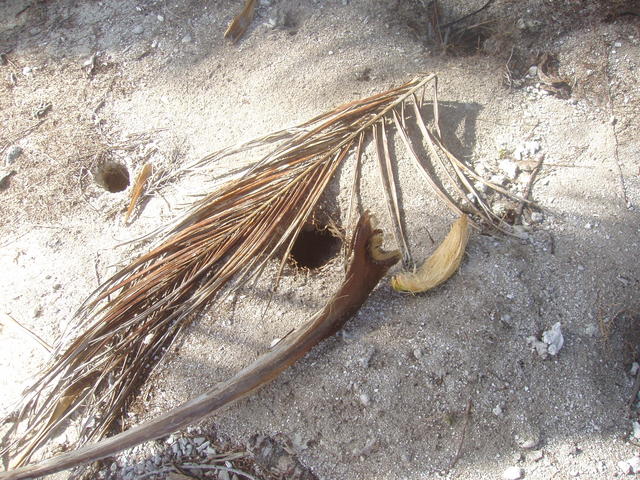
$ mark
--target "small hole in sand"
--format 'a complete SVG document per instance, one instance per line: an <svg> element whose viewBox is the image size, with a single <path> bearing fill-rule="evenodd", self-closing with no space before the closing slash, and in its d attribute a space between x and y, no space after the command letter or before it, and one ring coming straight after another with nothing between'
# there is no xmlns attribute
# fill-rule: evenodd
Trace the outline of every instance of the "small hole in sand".
<svg viewBox="0 0 640 480"><path fill-rule="evenodd" d="M123 164L113 161L106 161L97 168L94 176L96 183L110 193L114 193L123 191L130 185L130 178L128 170Z"/></svg>
<svg viewBox="0 0 640 480"><path fill-rule="evenodd" d="M291 258L299 268L316 269L328 263L333 257L339 253L342 242L325 227L321 226L308 225L304 226L294 244L290 254Z"/></svg>

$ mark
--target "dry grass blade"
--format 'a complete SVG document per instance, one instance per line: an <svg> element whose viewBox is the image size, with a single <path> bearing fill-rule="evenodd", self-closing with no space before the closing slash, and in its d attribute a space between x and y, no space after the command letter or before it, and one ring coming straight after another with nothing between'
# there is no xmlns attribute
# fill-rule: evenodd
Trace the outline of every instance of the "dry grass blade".
<svg viewBox="0 0 640 480"><path fill-rule="evenodd" d="M388 139L383 119L374 129L373 132L378 161L378 167L381 185L385 194L388 211L393 227L393 233L396 241L401 249L403 260L403 264L407 269L413 265L402 223L398 202L397 191L394 173L392 167L388 144Z"/></svg>
<svg viewBox="0 0 640 480"><path fill-rule="evenodd" d="M363 132L359 137L355 157L354 171L353 175L346 227L349 232L352 227L354 212L359 207L358 200L362 158L364 139L365 136ZM346 253L347 242L343 242L343 246L342 248L344 259L345 271L348 263L347 251ZM359 215L362 212L358 211Z"/></svg>
<svg viewBox="0 0 640 480"><path fill-rule="evenodd" d="M40 345L44 349L51 354L52 348L47 342L34 332L29 329L23 325L15 319L10 315L5 313L4 315L5 319L8 319L11 323L17 327ZM6 320L3 321L6 322Z"/></svg>
<svg viewBox="0 0 640 480"><path fill-rule="evenodd" d="M258 0L246 0L243 10L232 20L224 34L224 38L230 39L235 44L244 34L253 20Z"/></svg>
<svg viewBox="0 0 640 480"><path fill-rule="evenodd" d="M381 173L389 193L388 206L406 262L410 262L407 243L402 228L388 135L382 122L393 121L406 146L411 146L407 132L411 121L415 122L434 157L431 161L448 162L451 182L463 193L468 192L475 173L447 151L439 135L429 132L414 99L415 119L407 116L400 120L393 112L409 110L405 104L436 79L435 75L429 75L373 96L345 104L295 127L283 130L213 153L172 175L180 175L194 171L210 173L222 158L230 158L245 166L231 172L224 183L198 201L179 218L145 236L158 240L154 247L114 275L89 296L72 318L70 331L79 332L73 339L64 339L55 347L52 359L37 382L25 392L11 433L12 439L1 453L22 464L28 462L34 451L46 444L69 419L76 418L83 434L76 445L104 436L117 426L141 384L181 331L204 307L260 276L270 261L278 260L281 272L292 246L339 167L355 149L358 158L369 139L376 135ZM490 225L501 229L500 222L485 209L472 207L472 213ZM462 198L448 200L449 207L459 213Z"/></svg>
<svg viewBox="0 0 640 480"><path fill-rule="evenodd" d="M420 173L422 173L425 179L434 191L453 211L461 216L463 212L449 196L442 186L441 188L429 172L420 161L412 145L408 135L405 129L401 124L396 113L393 111L393 117L397 128L410 156ZM435 148L430 148L435 159L439 161L440 158ZM431 134L425 129L427 138ZM453 179L451 178L453 185L457 185ZM432 142L428 144L432 147ZM444 169L447 174L449 172L445 169Z"/></svg>

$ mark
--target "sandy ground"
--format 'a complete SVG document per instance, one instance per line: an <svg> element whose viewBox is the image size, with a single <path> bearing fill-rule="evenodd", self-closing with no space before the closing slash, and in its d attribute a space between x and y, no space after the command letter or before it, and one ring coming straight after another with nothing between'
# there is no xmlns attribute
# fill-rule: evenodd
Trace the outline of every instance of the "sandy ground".
<svg viewBox="0 0 640 480"><path fill-rule="evenodd" d="M342 333L327 341L265 389L189 431L106 462L100 478L142 478L157 452L178 439L205 436L229 447L251 447L250 463L263 455L259 442L286 448L284 465L257 467L257 478L293 477L291 463L299 460L297 478L358 479L500 478L510 466L527 479L610 478L624 474L618 463L639 452L632 426L638 415L632 391L636 373L631 369L639 339L638 321L640 162L636 129L639 117L640 18L634 2L496 1L465 25L488 21L482 37L454 43L446 54L428 34L428 2L359 0L263 0L247 36L235 46L221 37L240 1L67 0L45 1L7 0L0 5L0 145L2 156L0 247L0 406L8 410L48 358L46 350L2 315L9 315L53 345L64 330L73 311L99 282L145 249L145 245L116 246L174 218L204 185L185 177L154 192L130 226L122 222L131 189L108 193L93 178L101 160L123 164L132 180L145 162L170 170L220 148L302 122L341 103L387 89L426 71L439 73L444 135L453 151L488 178L523 159L517 177L504 182L521 194L527 181L526 161L545 159L531 194L544 210L525 217L522 240L474 233L458 276L428 295L400 296L384 280ZM186 401L249 363L326 301L341 278L340 257L319 271L307 274L289 267L279 292L263 320L268 283L243 290L238 302L217 305L194 322L151 378L129 419L132 425ZM453 219L404 157L397 166L412 255L422 260L435 248L426 234L442 239ZM532 68L544 52L552 54L572 88L570 95L546 94ZM362 201L390 232L370 150L363 166ZM324 202L338 224L345 221L353 163L346 163ZM560 321L565 343L558 355L544 359L526 343ZM443 23L462 17L483 4L441 0Z"/></svg>

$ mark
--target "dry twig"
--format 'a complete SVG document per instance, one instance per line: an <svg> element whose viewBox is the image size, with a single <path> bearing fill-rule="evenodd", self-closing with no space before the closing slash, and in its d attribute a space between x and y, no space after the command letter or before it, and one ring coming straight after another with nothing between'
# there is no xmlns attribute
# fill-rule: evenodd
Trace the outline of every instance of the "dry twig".
<svg viewBox="0 0 640 480"><path fill-rule="evenodd" d="M463 428L460 437L456 452L450 464L449 469L453 469L461 457L463 444L464 444L466 433L471 415L472 401L470 396L466 406Z"/></svg>

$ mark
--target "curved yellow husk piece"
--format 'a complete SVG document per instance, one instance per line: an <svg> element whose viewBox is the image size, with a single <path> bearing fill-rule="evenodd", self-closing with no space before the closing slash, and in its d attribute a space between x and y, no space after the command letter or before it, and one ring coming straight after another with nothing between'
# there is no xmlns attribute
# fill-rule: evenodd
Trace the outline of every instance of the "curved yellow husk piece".
<svg viewBox="0 0 640 480"><path fill-rule="evenodd" d="M391 287L398 291L414 293L425 292L443 283L451 277L459 267L463 257L469 236L468 220L466 215L462 215L454 224L444 240L430 257L414 272L404 272L394 275L391 280Z"/></svg>

